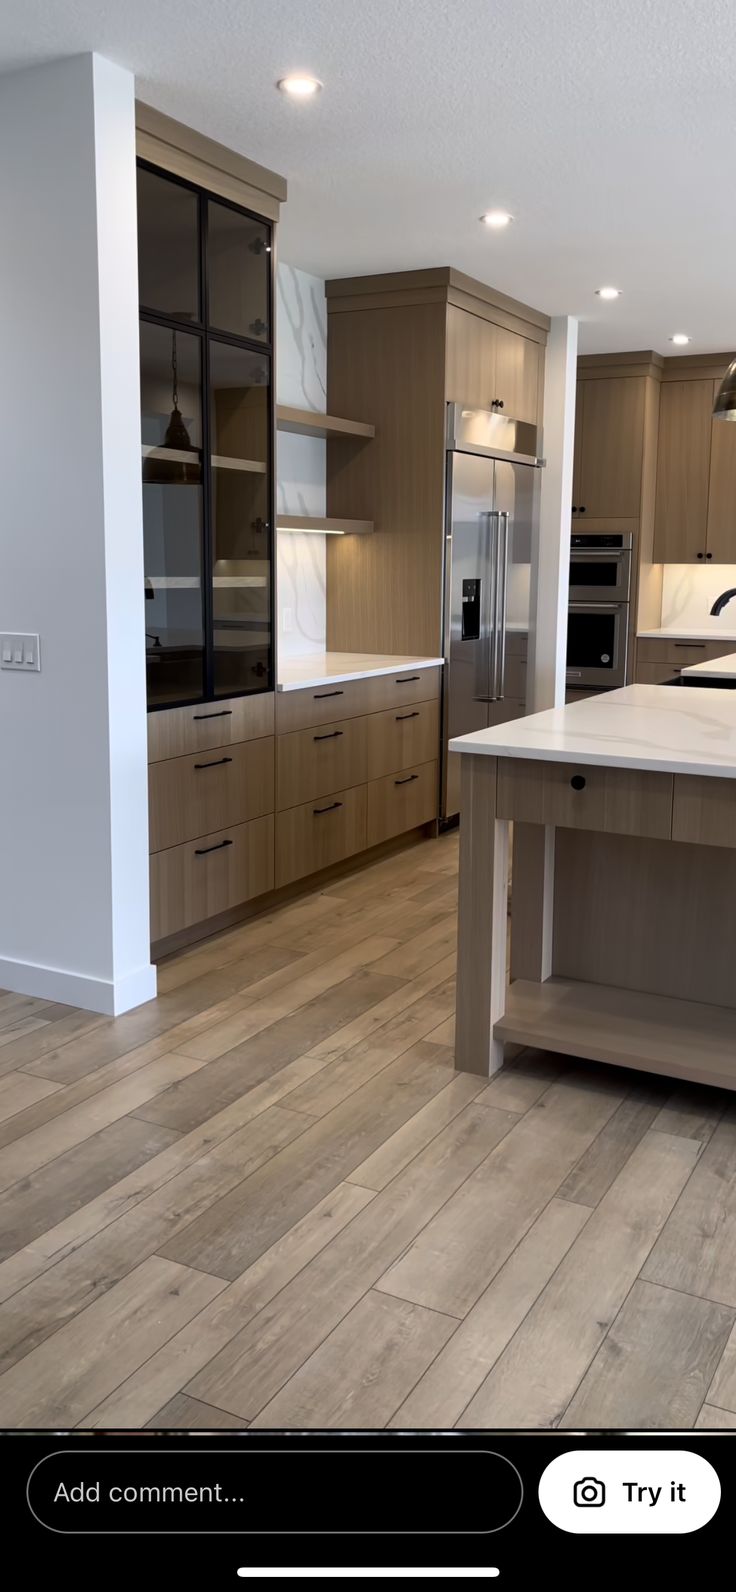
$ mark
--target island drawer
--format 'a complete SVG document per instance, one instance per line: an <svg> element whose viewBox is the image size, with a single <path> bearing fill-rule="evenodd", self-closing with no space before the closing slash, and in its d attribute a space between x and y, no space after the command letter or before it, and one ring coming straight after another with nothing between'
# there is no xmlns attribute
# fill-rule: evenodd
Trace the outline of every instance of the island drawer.
<svg viewBox="0 0 736 1592"><path fill-rule="evenodd" d="M361 729L367 748L367 776L369 780L379 779L389 774L437 759L439 746L439 702L435 701L397 706L385 712L376 713L361 721Z"/></svg>
<svg viewBox="0 0 736 1592"><path fill-rule="evenodd" d="M736 780L677 774L674 778L674 792L672 838L677 841L736 849Z"/></svg>
<svg viewBox="0 0 736 1592"><path fill-rule="evenodd" d="M274 693L264 693L243 697L195 704L190 706L153 712L148 714L148 759L150 763L230 744L271 736L274 731Z"/></svg>
<svg viewBox="0 0 736 1592"><path fill-rule="evenodd" d="M272 889L274 882L274 819L270 815L206 835L194 841L158 852L151 859L151 938L155 942L239 905Z"/></svg>
<svg viewBox="0 0 736 1592"><path fill-rule="evenodd" d="M387 710L394 705L405 705L439 696L439 668L419 669L409 666L391 675L330 682L314 687L277 693L276 710L277 731L283 733L327 723L331 721Z"/></svg>
<svg viewBox="0 0 736 1592"><path fill-rule="evenodd" d="M191 756L175 758L152 764L149 771L149 846L153 853L272 812L274 807L274 738L267 737L256 741L215 747Z"/></svg>
<svg viewBox="0 0 736 1592"><path fill-rule="evenodd" d="M367 846L371 847L435 819L438 812L437 761L433 761L369 783L367 787Z"/></svg>
<svg viewBox="0 0 736 1592"><path fill-rule="evenodd" d="M329 796L278 813L276 819L276 886L281 886L330 866L366 848L366 785L361 785L352 789L340 790Z"/></svg>
<svg viewBox="0 0 736 1592"><path fill-rule="evenodd" d="M673 775L654 772L531 760L499 758L498 764L497 799L496 809L498 817L529 823L666 839L672 834Z"/></svg>
<svg viewBox="0 0 736 1592"><path fill-rule="evenodd" d="M736 644L731 640L720 641L715 637L713 641L697 640L678 640L674 638L648 638L644 637L637 640L637 664L671 664L683 667L713 660L736 652Z"/></svg>
<svg viewBox="0 0 736 1592"><path fill-rule="evenodd" d="M277 806L279 810L300 805L316 797L364 783L367 777L367 744L364 718L354 718L280 735L277 739Z"/></svg>

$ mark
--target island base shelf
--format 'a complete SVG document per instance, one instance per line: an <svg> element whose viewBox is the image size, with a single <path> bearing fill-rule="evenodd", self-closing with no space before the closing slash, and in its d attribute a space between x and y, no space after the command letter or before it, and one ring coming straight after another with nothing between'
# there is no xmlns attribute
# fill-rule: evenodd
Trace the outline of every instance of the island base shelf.
<svg viewBox="0 0 736 1592"><path fill-rule="evenodd" d="M509 986L504 1014L493 1026L496 1041L532 1046L584 1059L656 1073L732 1090L736 1089L736 1009L553 976L541 983L520 979Z"/></svg>

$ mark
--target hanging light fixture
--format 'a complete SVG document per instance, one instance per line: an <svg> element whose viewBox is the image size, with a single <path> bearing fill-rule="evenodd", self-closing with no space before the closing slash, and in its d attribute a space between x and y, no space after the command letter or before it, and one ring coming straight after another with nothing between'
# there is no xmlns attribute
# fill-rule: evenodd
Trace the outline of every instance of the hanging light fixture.
<svg viewBox="0 0 736 1592"><path fill-rule="evenodd" d="M178 371L176 334L173 330L171 367L172 373L172 410L163 443L146 457L143 470L143 484L177 485L198 484L201 478L198 450L194 448L178 405ZM191 453L192 461L182 458L167 458L163 456L164 451L181 454Z"/></svg>
<svg viewBox="0 0 736 1592"><path fill-rule="evenodd" d="M713 418L736 421L736 358L730 365L718 389L713 409Z"/></svg>

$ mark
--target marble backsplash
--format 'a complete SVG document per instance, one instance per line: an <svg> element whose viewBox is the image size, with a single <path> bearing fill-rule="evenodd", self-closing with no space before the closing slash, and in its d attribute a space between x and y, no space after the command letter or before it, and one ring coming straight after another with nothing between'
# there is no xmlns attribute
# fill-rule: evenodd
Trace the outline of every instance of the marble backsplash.
<svg viewBox="0 0 736 1592"><path fill-rule="evenodd" d="M282 263L278 268L277 401L305 409L324 410L326 406L326 368L327 322L323 280ZM279 532L277 539L277 585L278 647L281 658L325 651L326 643L326 537L315 533ZM283 514L325 516L326 443L322 440L279 432L277 442L277 510Z"/></svg>
<svg viewBox="0 0 736 1592"><path fill-rule="evenodd" d="M717 564L703 566L664 564L663 579L661 624L663 628L712 631L715 637L726 628L736 629L736 598L724 611L720 618L710 617L711 606L720 593L736 585L736 565Z"/></svg>

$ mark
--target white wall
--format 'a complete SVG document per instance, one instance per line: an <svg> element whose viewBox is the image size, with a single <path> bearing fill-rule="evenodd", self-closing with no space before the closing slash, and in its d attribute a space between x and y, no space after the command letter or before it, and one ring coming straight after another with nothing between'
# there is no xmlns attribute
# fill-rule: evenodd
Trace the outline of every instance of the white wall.
<svg viewBox="0 0 736 1592"><path fill-rule="evenodd" d="M278 296L276 393L279 402L301 408L326 410L326 374L327 320L323 281L286 264L279 264L277 276ZM280 532L277 539L278 646L281 658L326 650L326 538L322 535ZM326 442L279 432L277 460L277 508L281 513L325 516Z"/></svg>
<svg viewBox="0 0 736 1592"><path fill-rule="evenodd" d="M532 567L529 674L529 710L535 712L565 704L566 641L568 613L570 535L577 369L578 322L573 317L552 318L545 363L543 452L547 463L541 474L538 540Z"/></svg>
<svg viewBox="0 0 736 1592"><path fill-rule="evenodd" d="M1 346L0 429L3 452L2 508L0 512L0 629L41 633L41 674L0 673L0 900L0 986L111 1012L123 1010L155 994L155 973L149 962L145 665L138 372L134 88L132 75L97 56L84 55L0 79Z"/></svg>

